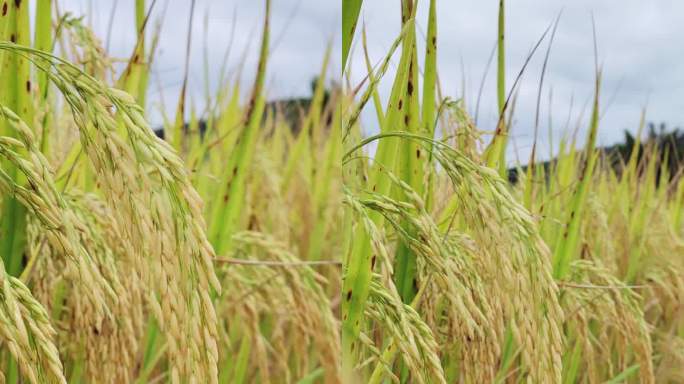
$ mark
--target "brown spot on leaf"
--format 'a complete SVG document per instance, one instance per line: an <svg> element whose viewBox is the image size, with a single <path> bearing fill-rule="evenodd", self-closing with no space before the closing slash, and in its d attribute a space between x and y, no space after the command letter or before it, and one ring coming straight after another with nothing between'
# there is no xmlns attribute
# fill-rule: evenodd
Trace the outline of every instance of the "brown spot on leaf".
<svg viewBox="0 0 684 384"><path fill-rule="evenodd" d="M15 34L11 34L10 36L10 40L13 44L14 43L16 42L16 38Z"/></svg>
<svg viewBox="0 0 684 384"><path fill-rule="evenodd" d="M350 300L352 296L352 290L350 290L347 292L346 299L347 301L351 301Z"/></svg>
<svg viewBox="0 0 684 384"><path fill-rule="evenodd" d="M413 85L412 81L409 81L408 84L407 89L409 96L413 94Z"/></svg>
<svg viewBox="0 0 684 384"><path fill-rule="evenodd" d="M15 3L14 1L16 8L19 8L21 5L21 0L15 0Z"/></svg>
<svg viewBox="0 0 684 384"><path fill-rule="evenodd" d="M29 92L31 91L31 84L30 80L27 80L26 83L26 91Z"/></svg>
<svg viewBox="0 0 684 384"><path fill-rule="evenodd" d="M8 10L8 6L6 2L4 2L2 8L2 16L6 16Z"/></svg>
<svg viewBox="0 0 684 384"><path fill-rule="evenodd" d="M420 149L416 149L416 158L419 159L420 159L421 153L420 154Z"/></svg>

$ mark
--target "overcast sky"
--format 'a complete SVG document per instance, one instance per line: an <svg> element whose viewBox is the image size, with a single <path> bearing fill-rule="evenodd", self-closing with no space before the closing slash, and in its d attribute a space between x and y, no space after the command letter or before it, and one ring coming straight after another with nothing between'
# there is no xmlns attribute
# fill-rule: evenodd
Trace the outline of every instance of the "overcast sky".
<svg viewBox="0 0 684 384"><path fill-rule="evenodd" d="M328 76L340 74L339 60L341 49L340 37L341 21L339 0L272 0L271 33L271 53L268 65L267 91L270 99L310 95L310 82L319 72L327 44L332 40L334 56ZM189 93L200 110L204 104L204 88L203 51L206 41L209 48L209 59L210 87L215 92L223 59L227 48L232 44L228 62L229 71L234 75L246 51L245 69L242 75L245 92L251 87L257 62L264 15L264 0L196 0L192 37L192 48ZM158 0L151 18L152 28L163 15L158 54L155 60L148 98L148 108L153 124L160 124L159 103L163 100L169 113L174 111L183 76L190 5L191 0ZM87 15L97 35L106 43L110 19L113 23L109 46L110 55L121 58L128 57L134 46L136 38L133 26L135 0L57 0L61 12L69 11L77 15ZM147 0L148 7L152 0Z"/></svg>
<svg viewBox="0 0 684 384"><path fill-rule="evenodd" d="M507 86L511 86L530 49L559 12L563 12L551 54L544 90L540 142L547 149L550 108L555 140L562 134L569 116L571 130L582 116L580 131L586 131L589 101L593 91L593 50L591 14L596 22L600 61L603 65L602 116L599 139L603 145L622 139L624 129L636 130L642 106L648 102L648 120L682 126L684 121L679 111L684 109L684 63L680 47L684 29L684 2L675 0L646 1L642 0L509 0L507 4ZM269 61L268 93L271 98L309 95L309 81L318 72L326 44L333 40L335 56L330 74L339 74L340 0L272 0L273 52ZM438 0L438 69L444 94L453 98L464 97L470 112L474 114L477 91L496 37L497 0ZM229 67L235 69L245 51L248 55L243 76L245 84L251 84L257 56L263 17L263 0L197 0L194 21L190 84L190 94L201 109L204 89L202 53L207 27L209 54L210 86L215 89L222 58L234 32ZM158 123L160 98L164 99L168 110L173 110L182 79L190 0L158 0L151 20L158 20L166 8L161 32L160 49L154 67L148 103L152 122ZM114 0L58 0L61 10L90 15L94 30L105 41L110 18L113 24L109 47L113 56L126 57L133 47L135 35L132 27L134 0L119 0L113 13ZM374 62L381 59L399 32L399 0L365 0L360 18L368 30L370 54ZM528 68L521 84L512 137L521 157L526 157L531 144L538 84L545 43ZM491 130L496 121L495 68L491 65L479 110L479 126ZM351 63L354 80L360 80L364 70L360 47L356 47ZM421 0L417 21L422 31L426 28L427 0ZM375 131L370 107L363 120L368 132ZM385 98L391 84L386 80L381 87ZM553 96L551 106L548 100L551 89ZM461 91L465 79L465 94Z"/></svg>
<svg viewBox="0 0 684 384"><path fill-rule="evenodd" d="M672 126L682 125L684 105L684 63L680 46L684 30L684 2L673 0L648 1L638 0L607 1L591 0L512 0L506 2L506 43L507 87L511 86L528 53L550 23L563 11L552 49L544 87L540 139L544 149L548 148L548 94L552 88L552 113L554 142L563 133L569 113L571 129L575 127L583 107L593 94L594 76L592 13L596 22L599 62L603 63L602 118L599 133L599 143L609 144L622 139L624 129L636 130L642 107L648 102L647 119L658 122L663 121ZM498 0L475 1L437 0L438 28L438 67L443 93L453 98L463 97L462 84L465 72L465 101L473 115L477 93L488 59L496 40ZM526 161L532 141L537 91L546 44L542 44L522 80L512 136L522 158ZM367 28L370 53L374 62L381 59L399 32L400 18L397 0L365 0L361 17ZM488 75L479 111L479 126L490 131L497 122L495 61ZM354 77L359 80L365 69L359 45L352 60ZM421 1L417 21L423 37L427 26L427 1ZM587 105L579 132L586 131L590 105ZM392 84L384 82L383 94L387 95ZM365 122L372 121L367 111ZM509 159L515 156L512 146ZM574 106L570 113L571 99Z"/></svg>

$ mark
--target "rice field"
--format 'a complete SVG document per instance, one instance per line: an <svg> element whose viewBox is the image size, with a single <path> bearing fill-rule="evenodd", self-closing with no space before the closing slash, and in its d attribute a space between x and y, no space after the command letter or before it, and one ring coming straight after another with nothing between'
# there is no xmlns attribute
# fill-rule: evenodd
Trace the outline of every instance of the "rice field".
<svg viewBox="0 0 684 384"><path fill-rule="evenodd" d="M147 104L160 33L149 16L156 1L134 0L136 42L126 58L110 57L101 37L80 16L61 11L57 0L16 1L0 4L0 306L0 383L649 383L684 383L684 178L659 160L670 155L639 132L635 149L616 167L596 145L602 105L601 69L598 65L586 141L568 132L555 158L543 164L534 148L528 161L513 165L506 157L516 84L506 84L505 11L509 5L500 0L496 57L498 122L495 127L478 127L460 100L442 94L437 67L439 1L401 0L401 31L382 58L369 58L361 15L363 0L341 1L341 56L330 46L322 52L310 99L292 104L278 104L269 99L269 75L281 71L270 62L278 32L273 30L273 0L266 0L250 49L259 56L249 83L221 74L217 91L206 96L207 113L198 116L188 95L188 60L174 112L155 133ZM361 56L366 64L361 83L352 82L350 57ZM537 45L539 56L554 37L556 20ZM392 85L386 104L379 92L383 84ZM426 8L427 20L417 20L417 6ZM367 115L380 130L369 135ZM509 181L510 168L516 169L517 182Z"/></svg>
<svg viewBox="0 0 684 384"><path fill-rule="evenodd" d="M541 164L535 141L530 158L517 167L518 182L508 183L510 161L505 158L519 74L514 84L506 84L506 9L516 5L499 2L496 58L498 124L494 127L477 127L461 100L442 94L436 63L439 34L437 23L440 2L433 0L419 2L401 1L401 30L384 58L369 59L365 29L359 16L363 1L343 1L343 62L348 65L350 54L361 55L367 63L361 84L351 84L345 103L343 173L352 239L344 260L341 327L343 375L348 382L483 383L676 383L684 380L682 299L684 292L682 205L684 182L679 172L672 174L654 141L641 143L643 120L633 150L617 168L596 146L602 107L601 66L596 65L594 94L585 141L570 131L562 138L555 160ZM545 31L530 55L546 55L544 71L558 20ZM381 129L369 137L359 116L364 109L374 109L371 120ZM384 82L392 85L386 105L381 102L380 86ZM417 19L417 7L423 8L426 19ZM388 71L390 60L395 60L393 71Z"/></svg>

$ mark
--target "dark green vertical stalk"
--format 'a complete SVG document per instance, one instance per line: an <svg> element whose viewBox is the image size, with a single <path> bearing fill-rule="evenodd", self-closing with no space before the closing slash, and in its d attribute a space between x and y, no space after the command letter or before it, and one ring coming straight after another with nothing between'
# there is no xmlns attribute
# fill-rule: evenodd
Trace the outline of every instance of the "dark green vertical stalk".
<svg viewBox="0 0 684 384"><path fill-rule="evenodd" d="M497 101L499 114L500 115L492 142L487 149L486 157L488 165L497 169L503 176L506 168L505 161L505 149L507 140L508 132L505 116L506 100L505 77L505 11L504 0L500 0L499 4L498 23L497 48Z"/></svg>
<svg viewBox="0 0 684 384"><path fill-rule="evenodd" d="M344 71L346 64L353 37L357 24L360 11L362 4L362 0L342 0L342 16L343 20L342 29L342 71Z"/></svg>
<svg viewBox="0 0 684 384"><path fill-rule="evenodd" d="M195 1L192 0L190 7L186 46L186 51L183 81L177 105L174 123L170 137L171 143L174 148L180 152L182 151L182 145L184 133L186 95L188 80L191 50L193 17L195 6Z"/></svg>
<svg viewBox="0 0 684 384"><path fill-rule="evenodd" d="M145 0L136 0L135 5L135 27L137 39L136 44L129 60L126 68L118 81L118 87L135 96L137 103L144 108L149 68L146 56L146 47L145 43L146 27L151 10L155 2L153 0L150 9L146 9L146 4Z"/></svg>
<svg viewBox="0 0 684 384"><path fill-rule="evenodd" d="M30 75L30 65L27 60L16 54L3 53L2 63L3 67L0 76L3 85L0 90L0 102L16 112L22 120L33 123L33 102L32 97L33 87ZM3 200L2 215L0 227L0 251L6 266L7 272L14 276L18 276L22 269L22 260L26 243L26 208L10 195ZM1 30L5 33L2 39L26 46L30 46L30 37L28 7L28 2L22 1L3 2L0 11ZM4 164L4 168L10 176L21 183L20 176L14 167ZM8 128L2 123L2 135L14 136L14 132Z"/></svg>
<svg viewBox="0 0 684 384"><path fill-rule="evenodd" d="M506 97L505 82L505 43L504 39L505 35L505 11L504 0L500 0L498 17L497 52L497 98L499 114L502 114L505 104Z"/></svg>
<svg viewBox="0 0 684 384"><path fill-rule="evenodd" d="M412 37L406 40L403 49L410 51L409 76L405 91L405 106L402 111L403 119L400 123L403 130L412 133L421 134L420 110L418 94L418 78L417 49L415 41L415 28L411 28L408 32ZM422 147L414 141L406 140L401 142L396 171L400 178L414 189L419 195L423 195L424 160L428 158L423 152ZM395 262L395 284L400 295L405 303L410 303L417 291L415 278L416 270L416 264L415 255L403 241L398 244ZM414 12L414 5L413 0L403 0L402 5L402 24L404 24ZM412 231L407 223L403 223L406 231Z"/></svg>
<svg viewBox="0 0 684 384"><path fill-rule="evenodd" d="M53 44L52 27L51 22L52 0L38 0L36 7L36 15L34 45L36 49L46 52L52 52ZM49 85L47 73L43 71L38 71L36 75L38 90L41 104L45 109L47 106ZM50 119L51 113L45 113L41 124L42 128L41 149L43 153L47 153L49 147Z"/></svg>
<svg viewBox="0 0 684 384"><path fill-rule="evenodd" d="M351 247L347 256L344 271L342 297L342 362L344 378L347 382L354 382L353 373L354 367L357 363L356 353L358 349L360 332L369 291L372 274L375 264L368 232L361 226L357 226L354 230ZM392 138L379 141L374 162L369 174L369 183L368 188L379 194L390 194L391 181L386 173L387 169L395 169L395 165L398 158L399 144L397 139ZM406 96L406 89L409 77L410 50L403 49L397 72L390 96L382 132L396 131L400 124ZM411 47L414 34L407 32L403 41L407 47ZM368 216L377 224L382 222L382 216L377 212L373 212ZM414 28L413 19L407 21L407 28Z"/></svg>
<svg viewBox="0 0 684 384"><path fill-rule="evenodd" d="M425 62L424 67L424 82L423 89L422 122L426 133L432 138L434 137L434 124L436 113L436 84L437 70L436 66L437 58L437 31L436 8L436 0L430 0L429 9Z"/></svg>
<svg viewBox="0 0 684 384"><path fill-rule="evenodd" d="M31 82L29 61L21 56L7 52L3 52L0 57L0 85L0 103L15 111L21 119L33 125L33 110L32 91L34 87ZM0 225L0 249L7 273L13 276L19 276L23 268L22 264L26 245L26 207L12 196L6 195L2 202ZM18 0L13 2L5 1L0 4L0 40L14 43L30 47L30 30L28 10L28 2ZM7 382L14 383L19 381L19 375L16 363L10 355L8 362L6 376ZM16 168L7 162L2 162L2 167L13 180L21 185L23 178ZM14 130L9 128L3 118L0 127L0 135L15 136Z"/></svg>

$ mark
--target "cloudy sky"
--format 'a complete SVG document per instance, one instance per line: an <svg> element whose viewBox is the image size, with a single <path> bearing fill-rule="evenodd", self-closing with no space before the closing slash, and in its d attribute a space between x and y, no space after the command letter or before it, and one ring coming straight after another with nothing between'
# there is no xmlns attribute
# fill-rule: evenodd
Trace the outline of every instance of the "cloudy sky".
<svg viewBox="0 0 684 384"><path fill-rule="evenodd" d="M570 128L574 129L585 105L584 119L580 120L580 132L585 131L590 110L589 101L593 92L594 70L592 27L592 13L596 23L599 62L603 64L602 113L599 140L604 145L622 139L624 129L636 130L642 108L648 103L647 119L675 126L684 124L684 61L678 46L684 33L684 2L673 0L648 1L638 0L607 1L587 0L509 0L506 6L507 58L507 86L511 86L528 53L547 27L562 9L562 15L552 50L544 87L540 139L543 148L548 148L549 91L552 90L551 114L554 142L563 132L570 115ZM477 92L496 39L498 0L474 1L438 0L438 69L444 94L454 98L464 97L469 110L474 114ZM546 44L543 44L528 68L521 84L512 137L521 157L526 160L532 142L537 90ZM367 29L370 53L374 61L381 60L398 33L400 20L398 0L373 0L364 2L362 17ZM492 129L497 120L495 92L495 62L490 69L479 109L479 125L484 129ZM359 45L351 65L356 80L360 79L365 69ZM417 21L423 36L427 27L427 1L421 1ZM383 86L383 94L387 95L391 85L387 81ZM372 109L367 115L366 122L372 121ZM512 147L509 159L516 156Z"/></svg>
<svg viewBox="0 0 684 384"><path fill-rule="evenodd" d="M319 72L327 43L332 42L334 55L339 58L341 49L340 37L341 21L339 0L272 0L272 35L271 54L268 66L268 94L271 99L298 96L309 96L311 79ZM189 83L189 93L200 110L204 104L204 46L208 47L209 87L215 92L224 55L229 46L228 72L234 76L242 58L246 58L242 75L245 91L251 86L258 57L264 13L264 0L196 0L192 36L192 48ZM159 112L162 100L170 114L174 111L183 76L190 6L191 0L157 0L151 19L151 26L162 20L158 55L153 66L153 75L148 96L148 106L153 124L159 124L161 117ZM87 15L87 20L106 46L110 20L112 33L109 39L109 53L115 57L124 58L129 56L135 44L134 17L134 0L57 0L61 12L71 12L77 15ZM334 58L329 74L340 74L339 59ZM152 0L147 0L148 7Z"/></svg>
<svg viewBox="0 0 684 384"><path fill-rule="evenodd" d="M608 144L622 138L624 129L636 130L642 106L648 105L648 120L684 127L684 116L678 112L684 108L684 63L679 46L684 35L684 2L676 0L645 1L641 0L509 0L507 4L507 86L511 85L531 48L549 24L563 11L551 54L544 90L540 142L547 149L549 120L555 141L569 125L572 130L579 124L580 132L586 131L589 103L593 90L593 68L592 13L596 22L600 61L604 70L600 143ZM318 71L326 44L333 40L335 57L330 74L339 74L340 0L272 0L273 51L269 65L268 90L270 98L309 95L309 81ZM470 111L474 114L477 91L496 37L497 0L438 0L438 68L444 94L454 98L464 97ZM257 57L264 0L197 0L194 19L189 93L200 109L204 102L203 46L209 46L210 89L215 90L222 58L232 39L229 68L233 74L246 51L244 82L250 84ZM182 80L190 0L158 0L152 20L163 18L159 54L154 66L148 105L153 123L158 123L161 99L169 111L173 110ZM110 19L113 33L109 38L109 50L115 57L126 57L134 46L135 34L132 27L134 0L57 0L61 10L87 15L96 33L106 42ZM368 30L370 54L374 62L381 59L399 32L399 0L365 0L360 18ZM512 136L520 156L526 158L531 144L538 84L545 43L531 62L522 81ZM495 68L491 65L479 110L478 123L484 129L491 129L496 121ZM360 81L364 71L360 47L356 47L351 64L354 81ZM422 0L417 18L420 30L425 31L428 1ZM363 119L367 131L373 132L373 111L369 108ZM383 97L387 94L391 83L382 83Z"/></svg>

